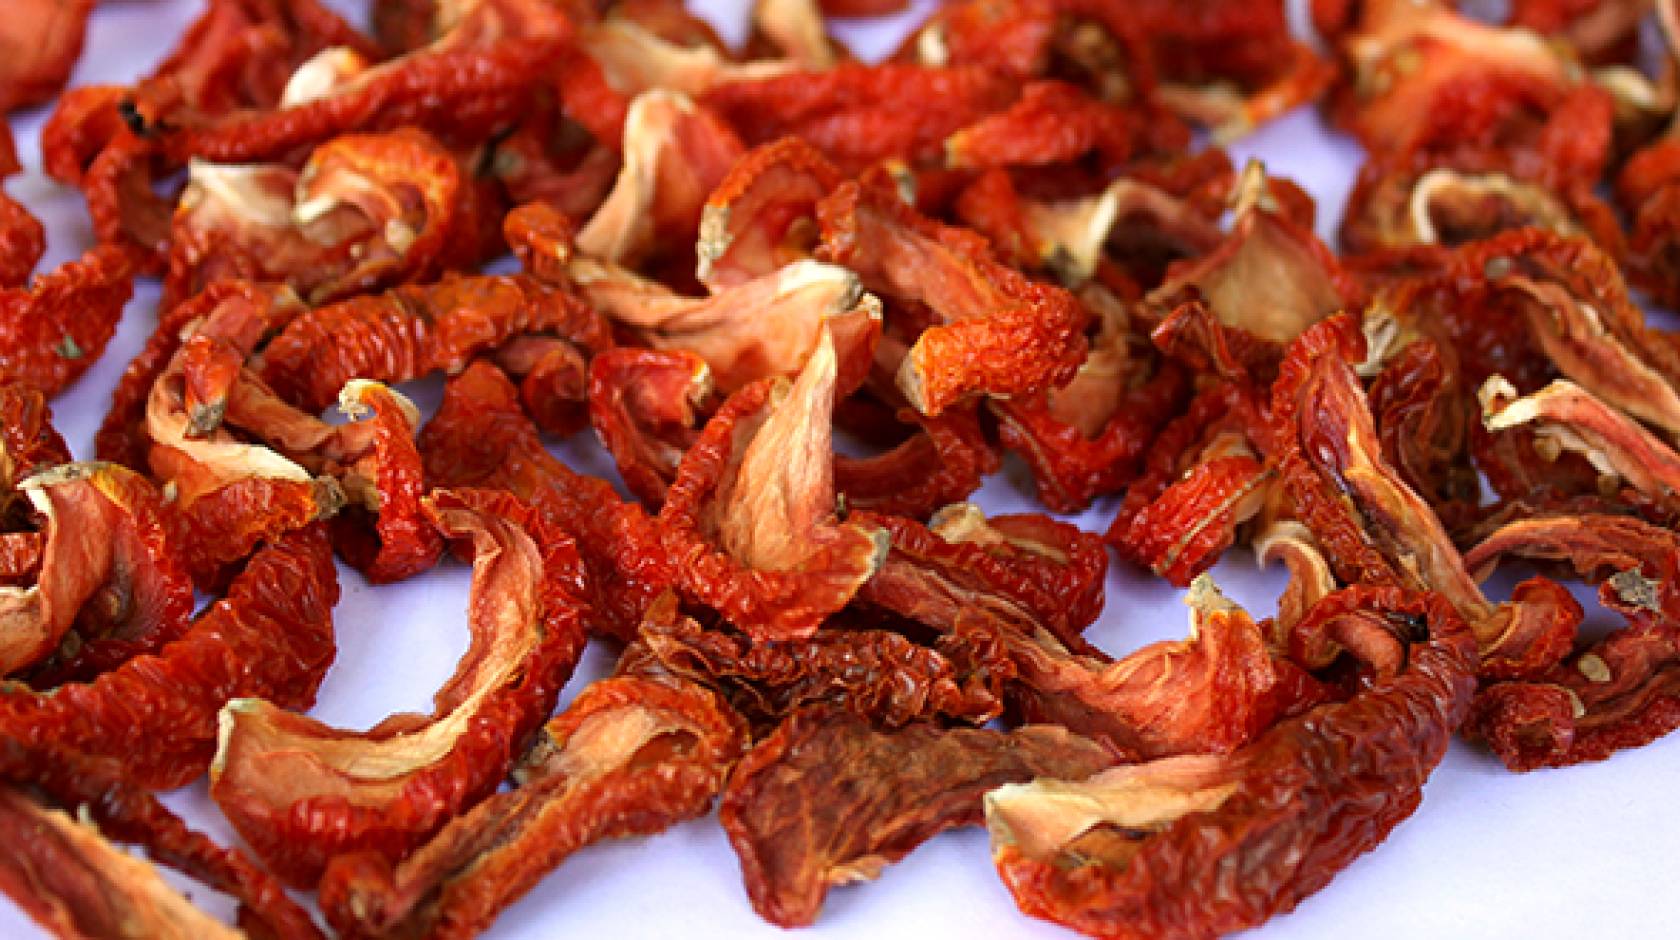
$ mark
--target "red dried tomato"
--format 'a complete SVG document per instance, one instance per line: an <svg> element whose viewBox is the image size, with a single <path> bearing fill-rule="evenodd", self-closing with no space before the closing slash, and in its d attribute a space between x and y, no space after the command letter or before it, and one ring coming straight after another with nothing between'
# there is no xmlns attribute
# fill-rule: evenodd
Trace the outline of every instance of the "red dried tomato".
<svg viewBox="0 0 1680 940"><path fill-rule="evenodd" d="M64 682L87 681L137 655L152 653L187 630L193 606L192 585L171 542L164 507L155 489L145 479L114 465L68 463L26 478L19 487L41 515L45 538L35 583L27 588L0 588L0 673L10 675L28 668L30 685L44 689Z"/></svg>
<svg viewBox="0 0 1680 940"><path fill-rule="evenodd" d="M648 507L656 512L663 504L682 457L698 438L701 413L712 401L711 371L703 360L690 352L619 348L597 355L589 366L589 419L606 450L611 454L625 487Z"/></svg>
<svg viewBox="0 0 1680 940"><path fill-rule="evenodd" d="M0 29L0 47L7 50L4 64L0 66L0 114L50 101L66 84L82 50L87 21L96 0L19 0L11 5Z"/></svg>
<svg viewBox="0 0 1680 940"><path fill-rule="evenodd" d="M885 562L859 595L861 600L944 633L955 629L961 612L976 608L1009 623L1043 627L1065 644L1083 649L1080 634L1101 612L1108 558L1098 537L1037 513L986 518L975 505L959 503L940 511L926 527L909 519L865 513L856 514L862 521L885 528L891 537L891 548Z"/></svg>
<svg viewBox="0 0 1680 940"><path fill-rule="evenodd" d="M264 348L257 366L261 375L281 396L307 410L318 411L333 401L348 380L360 378L390 383L411 380L435 371L458 372L474 356L524 334L552 333L586 348L603 348L610 343L603 319L576 297L523 276L448 276L434 285L399 287L381 294L360 296L314 310L294 320Z"/></svg>
<svg viewBox="0 0 1680 940"><path fill-rule="evenodd" d="M517 390L492 364L476 362L446 384L443 403L421 434L420 447L429 485L441 487L486 487L506 489L543 514L548 521L577 540L588 575L586 579L592 632L632 641L646 609L675 579L674 563L661 547L659 530L641 506L624 502L607 481L577 473L547 452L532 422L521 409Z"/></svg>
<svg viewBox="0 0 1680 940"><path fill-rule="evenodd" d="M893 732L876 732L864 720L838 709L817 707L798 710L740 761L720 804L719 817L739 858L749 897L760 916L784 928L813 924L830 886L876 877L885 865L898 860L938 832L981 821L981 795L999 785L1050 776L1080 779L1112 763L1104 749L1061 728L1034 725L1007 732L965 728L947 729L922 722Z"/></svg>
<svg viewBox="0 0 1680 940"><path fill-rule="evenodd" d="M0 288L0 381L30 383L51 397L81 376L103 352L114 331L132 291L133 258L125 249L101 246L90 251L81 258L37 279L29 288Z"/></svg>
<svg viewBox="0 0 1680 940"><path fill-rule="evenodd" d="M0 736L13 737L31 746L59 746L121 761L124 778L151 789L172 789L200 776L210 764L217 733L217 714L228 699L257 695L288 708L307 708L334 654L331 611L339 592L327 536L318 525L292 532L258 552L234 581L226 597L213 605L178 638L154 654L136 657L88 682L62 685L47 694L16 686L0 688Z"/></svg>
<svg viewBox="0 0 1680 940"><path fill-rule="evenodd" d="M936 415L964 397L977 393L1000 395L1023 394L1068 382L1085 353L1086 310L1066 290L1030 281L992 260L983 240L963 230L939 224L904 204L887 181L878 177L861 184L847 182L817 206L823 236L818 255L856 271L870 288L882 296L926 303L938 320L914 339L896 378L910 403L925 414Z"/></svg>
<svg viewBox="0 0 1680 940"><path fill-rule="evenodd" d="M869 458L834 454L834 485L848 509L923 520L942 507L964 500L980 487L985 476L998 470L1002 459L983 433L976 406L956 406L932 418L910 408L898 409L896 421L917 426L918 430L891 449Z"/></svg>
<svg viewBox="0 0 1680 940"><path fill-rule="evenodd" d="M1103 937L1200 937L1242 930L1290 909L1379 842L1418 807L1424 780L1443 757L1452 732L1466 716L1475 686L1476 642L1450 604L1438 595L1410 595L1395 591L1382 606L1403 631L1422 618L1428 628L1428 641L1408 643L1405 669L1393 678L1378 678L1347 702L1325 705L1278 724L1254 742L1230 755L1175 757L1108 770L1082 783L1050 780L1000 788L987 795L986 811L997 869L1024 912Z"/></svg>
<svg viewBox="0 0 1680 940"><path fill-rule="evenodd" d="M712 688L757 726L772 725L800 707L821 703L834 704L881 727L900 727L916 719L938 717L980 724L997 717L1003 709L1002 681L1013 670L996 643L976 642L980 637L945 635L933 648L922 646L895 632L877 629L824 629L804 640L757 642L723 629L706 629L679 611L674 593L662 596L650 609L636 640L619 660L617 674L650 677L673 676Z"/></svg>
<svg viewBox="0 0 1680 940"><path fill-rule="evenodd" d="M878 568L886 551L886 533L866 523L837 521L832 459L832 413L838 361L827 329L796 381L760 381L730 396L683 457L659 514L663 548L674 561L678 588L685 597L714 609L760 641L809 637L825 617L843 607Z"/></svg>
<svg viewBox="0 0 1680 940"><path fill-rule="evenodd" d="M372 851L395 863L462 810L493 792L529 735L551 711L584 646L583 570L573 542L508 493L466 490L435 492L424 503L429 522L450 539L471 542L475 577L468 606L473 642L450 681L436 694L436 715L426 719L402 714L366 732L342 731L256 698L235 699L224 709L216 759L211 772L211 795L248 843L281 877L298 886L313 886L331 857L348 852Z"/></svg>
<svg viewBox="0 0 1680 940"><path fill-rule="evenodd" d="M452 822L396 866L376 853L347 854L333 860L321 882L320 903L329 922L346 938L371 938L403 933L458 940L477 935L503 910L576 851L601 839L653 834L683 820L704 815L745 745L745 728L715 695L694 685L670 680L611 678L590 684L567 709L550 721L514 771L517 787L492 796Z"/></svg>

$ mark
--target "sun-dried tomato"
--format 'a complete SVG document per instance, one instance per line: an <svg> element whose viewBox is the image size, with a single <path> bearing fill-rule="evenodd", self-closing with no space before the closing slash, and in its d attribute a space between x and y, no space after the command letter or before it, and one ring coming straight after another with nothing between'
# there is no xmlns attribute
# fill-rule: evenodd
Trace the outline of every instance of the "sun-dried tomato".
<svg viewBox="0 0 1680 940"><path fill-rule="evenodd" d="M1023 394L1068 382L1085 354L1086 310L1064 289L1031 281L992 260L983 240L963 230L936 223L903 203L887 181L878 179L844 184L817 206L822 232L821 257L855 270L875 294L925 303L935 314L936 322L914 339L896 378L912 406L933 416L975 392L997 395Z"/></svg>
<svg viewBox="0 0 1680 940"><path fill-rule="evenodd" d="M721 288L707 298L683 298L659 283L643 279L621 269L579 258L568 268L578 293L605 316L636 331L654 349L691 352L705 361L720 392L733 392L756 380L796 374L811 354L822 332L830 334L840 359L838 384L842 395L857 387L869 370L881 322L881 303L863 290L857 275L843 268L810 260L795 261L769 274Z"/></svg>
<svg viewBox="0 0 1680 940"><path fill-rule="evenodd" d="M335 858L321 881L320 904L329 922L346 938L424 935L440 939L475 937L503 910L576 851L602 839L654 834L682 820L704 815L745 745L745 728L715 695L692 684L649 679L612 678L590 684L567 709L550 721L514 771L516 788L494 795L457 818L398 865L368 852Z"/></svg>
<svg viewBox="0 0 1680 940"><path fill-rule="evenodd" d="M296 148L346 134L416 125L444 139L482 140L493 131L510 124L524 108L548 61L571 40L571 23L558 7L540 0L487 0L474 5L449 32L426 47L361 72L353 81L341 82L288 103L283 96L267 107L210 111L145 83L124 100L130 126L178 162L193 157L224 163L245 163L277 159Z"/></svg>
<svg viewBox="0 0 1680 940"><path fill-rule="evenodd" d="M64 87L82 51L86 25L96 0L20 0L11 5L0 29L0 49L5 52L0 69L0 114L45 103Z"/></svg>
<svg viewBox="0 0 1680 940"><path fill-rule="evenodd" d="M614 187L577 236L578 250L596 260L635 267L673 241L686 247L698 232L702 207L712 191L746 149L733 131L704 106L663 89L640 94L631 104L625 120L622 145L623 163Z"/></svg>
<svg viewBox="0 0 1680 940"><path fill-rule="evenodd" d="M1172 420L1155 437L1140 473L1128 488L1120 509L1104 537L1124 558L1148 567L1181 586L1212 565L1235 540L1237 526L1251 518L1268 498L1276 474L1262 463L1269 447L1264 430L1265 407L1252 383L1222 382L1198 394L1184 414Z"/></svg>
<svg viewBox="0 0 1680 940"><path fill-rule="evenodd" d="M1680 142L1664 137L1629 157L1616 179L1617 200L1631 218L1627 271L1630 277L1663 304L1673 307L1680 296L1680 269L1676 265L1676 249L1680 244L1680 180Z"/></svg>
<svg viewBox="0 0 1680 940"><path fill-rule="evenodd" d="M218 711L230 698L259 696L288 708L307 708L334 654L331 611L339 592L326 533L316 525L291 533L258 552L234 581L226 597L210 607L183 635L153 654L133 658L87 683L69 683L43 694L18 686L0 688L0 734L37 746L56 745L122 761L124 778L151 789L171 789L196 778L209 766L215 747Z"/></svg>
<svg viewBox="0 0 1680 940"><path fill-rule="evenodd" d="M331 856L369 850L396 862L460 811L493 791L530 734L549 713L584 646L583 569L573 543L508 493L466 490L434 492L424 503L429 520L447 537L472 544L474 575L468 619L473 642L451 679L438 691L432 718L399 715L366 732L342 731L252 697L233 700L222 713L223 728L211 774L211 795L248 843L283 879L300 886L314 885Z"/></svg>
<svg viewBox="0 0 1680 940"><path fill-rule="evenodd" d="M848 63L822 72L797 72L756 79L741 78L712 86L699 100L729 123L750 144L762 144L793 135L804 139L843 169L856 171L883 159L895 157L923 161L942 157L946 137L1011 104L1018 91L1009 80L979 67L957 64L945 69L893 64L871 65Z"/></svg>
<svg viewBox="0 0 1680 940"><path fill-rule="evenodd" d="M1512 304L1526 323L1535 341L1556 370L1608 403L1672 433L1680 429L1680 347L1647 325L1643 314L1632 301L1615 262L1584 240L1566 238L1527 228L1468 246L1456 258L1455 272L1462 278L1483 277L1500 300Z"/></svg>
<svg viewBox="0 0 1680 940"><path fill-rule="evenodd" d="M436 284L399 287L378 295L365 295L316 309L294 320L262 350L258 372L282 397L309 411L318 411L333 402L345 383L356 377L390 383L410 380L437 371L458 372L475 355L523 334L554 334L591 349L609 346L606 323L593 310L566 291L548 287L526 276L447 276Z"/></svg>
<svg viewBox="0 0 1680 940"><path fill-rule="evenodd" d="M1108 557L1098 537L1043 515L1029 514L985 517L974 504L958 503L937 512L927 526L901 517L861 513L857 516L890 532L892 547L880 569L860 593L860 599L943 633L953 631L963 610L979 609L1009 623L1043 627L1066 645L1081 647L1080 634L1101 613Z"/></svg>
<svg viewBox="0 0 1680 940"><path fill-rule="evenodd" d="M40 221L27 209L0 190L0 288L12 288L24 286L45 252L45 231ZM0 125L0 180L20 171L8 127Z"/></svg>
<svg viewBox="0 0 1680 940"><path fill-rule="evenodd" d="M10 675L29 668L29 683L41 689L72 681L87 681L137 655L152 653L187 629L193 606L192 585L171 544L164 506L151 483L121 467L101 464L64 464L25 479L20 488L41 515L45 537L34 585L0 589L0 673Z"/></svg>
<svg viewBox="0 0 1680 940"><path fill-rule="evenodd" d="M1350 364L1363 357L1363 342L1348 318L1337 317L1313 328L1292 346L1273 391L1270 425L1278 451L1272 459L1295 511L1322 544L1325 556L1342 580L1351 584L1398 585L1413 590L1435 590L1447 597L1470 624L1482 647L1484 675L1515 675L1549 666L1568 650L1578 619L1554 603L1557 586L1537 582L1497 609L1481 594L1433 510L1405 483L1383 457L1368 403Z"/></svg>
<svg viewBox="0 0 1680 940"><path fill-rule="evenodd" d="M1229 755L1175 757L1108 770L1082 783L1049 779L996 789L985 798L995 863L1021 910L1099 937L1201 937L1236 932L1292 908L1364 852L1373 848L1419 805L1423 783L1445 753L1454 728L1465 718L1475 686L1476 646L1464 623L1441 596L1393 593L1383 608L1403 637L1424 620L1428 641L1407 643L1404 670L1392 678L1377 678L1347 702L1324 705L1275 726L1251 744Z"/></svg>
<svg viewBox="0 0 1680 940"><path fill-rule="evenodd" d="M843 607L879 567L886 552L887 533L869 524L837 520L832 460L832 411L838 365L834 345L825 328L813 353L795 381L767 380L750 385L728 398L684 456L659 514L663 549L675 560L679 589L687 598L717 610L757 640L793 639L810 636L824 617Z"/></svg>
<svg viewBox="0 0 1680 940"><path fill-rule="evenodd" d="M708 197L702 212L697 248L699 280L714 292L773 272L812 254L818 237L814 226L816 205L845 180L836 168L803 138L786 137L755 148L738 159Z"/></svg>
<svg viewBox="0 0 1680 940"><path fill-rule="evenodd" d="M286 895L277 881L238 850L224 848L187 826L148 791L125 780L123 762L110 758L94 758L51 746L29 745L10 737L0 737L0 777L14 785L36 788L60 806L76 809L80 829L116 840L140 844L152 858L240 901L239 926L251 935L314 940L322 936L307 913ZM109 897L83 895L85 885L59 883L77 895L67 914L73 918L104 915ZM27 910L34 911L41 882L31 880L23 892L7 889ZM154 916L161 899L148 889L131 915L143 918ZM49 879L68 868L54 864L39 872ZM114 935L135 932L131 923L113 925ZM124 853L116 866L120 872L132 857ZM219 926L207 921L206 930Z"/></svg>
<svg viewBox="0 0 1680 940"><path fill-rule="evenodd" d="M778 52L786 59L800 68L815 71L832 68L843 52L830 40L824 19L824 10L817 0L755 0L752 6L752 34L747 47L747 54ZM903 3L908 0L888 0Z"/></svg>
<svg viewBox="0 0 1680 940"><path fill-rule="evenodd" d="M1167 270L1166 280L1148 295L1145 306L1155 320L1162 320L1181 306L1187 288L1195 287L1222 324L1241 329L1264 341L1286 344L1312 324L1340 310L1359 308L1360 292L1353 278L1343 270L1333 254L1306 227L1293 220L1275 195L1259 163L1249 163L1234 197L1235 225L1217 248L1202 256L1173 263Z"/></svg>
<svg viewBox="0 0 1680 940"><path fill-rule="evenodd" d="M1543 458L1573 453L1585 458L1599 474L1599 492L1619 478L1652 503L1672 511L1680 508L1674 501L1680 492L1680 455L1640 424L1573 383L1562 379L1531 395L1517 398L1514 388L1496 376L1481 389L1484 425L1493 433L1519 427L1533 430L1535 451Z"/></svg>
<svg viewBox="0 0 1680 940"><path fill-rule="evenodd" d="M368 419L342 430L330 451L332 461L344 468L337 472L347 496L346 509L331 521L335 548L373 584L401 580L432 567L443 549L435 526L425 517L421 500L426 492L423 466L415 439L419 421L412 405L404 397L377 383L355 380L346 386L338 407L349 416Z"/></svg>
<svg viewBox="0 0 1680 940"><path fill-rule="evenodd" d="M893 59L928 66L944 66L953 63L978 66L1017 79L1027 79L1044 75L1049 66L1053 39L1057 31L1057 9L1053 0L956 0L939 6L905 42Z"/></svg>
<svg viewBox="0 0 1680 940"><path fill-rule="evenodd" d="M626 488L654 512L661 507L683 456L698 438L701 414L712 398L712 372L701 358L684 350L665 352L627 347L605 351L590 363L588 396L590 420L605 449L611 454Z"/></svg>
<svg viewBox="0 0 1680 940"><path fill-rule="evenodd" d="M1003 628L1004 641L1018 673L1009 685L1011 704L1025 720L1058 724L1105 745L1120 759L1133 762L1187 753L1227 753L1247 744L1282 717L1298 713L1327 699L1323 689L1289 660L1269 649L1267 636L1242 609L1225 598L1205 575L1194 582L1186 602L1192 610L1189 640L1153 643L1115 661L1094 650L1070 651L1043 630L1030 634Z"/></svg>
<svg viewBox="0 0 1680 940"><path fill-rule="evenodd" d="M945 161L952 167L978 168L1051 165L1075 161L1089 153L1097 154L1105 166L1121 165L1140 151L1168 151L1188 149L1189 129L1168 115L1115 105L1095 98L1076 86L1054 80L1026 84L1018 100L1007 109L985 117L947 137L944 144Z"/></svg>
<svg viewBox="0 0 1680 940"><path fill-rule="evenodd" d="M343 136L316 148L300 172L282 164L238 166L194 162L174 218L163 306L172 307L177 299L196 295L207 285L222 278L285 283L314 305L401 282L430 280L443 270L477 262L475 189L456 159L422 131L405 129L385 134Z"/></svg>
<svg viewBox="0 0 1680 940"><path fill-rule="evenodd" d="M892 448L869 458L834 454L834 481L837 492L845 499L848 509L923 520L944 506L963 501L981 486L984 477L997 471L1002 459L986 437L975 406L956 406L933 418L909 408L898 409L896 421L917 426L918 430Z"/></svg>
<svg viewBox="0 0 1680 940"><path fill-rule="evenodd" d="M1368 391L1384 458L1409 487L1425 499L1443 518L1479 502L1479 484L1468 456L1471 414L1469 397L1460 382L1455 356L1433 340L1425 339L1410 343L1377 374Z"/></svg>
<svg viewBox="0 0 1680 940"><path fill-rule="evenodd" d="M67 445L52 423L52 413L45 394L33 386L15 383L0 383L0 502L4 509L0 516L0 525L10 529L18 520L14 518L17 500L15 489L18 483L37 472L70 461L70 453Z"/></svg>
<svg viewBox="0 0 1680 940"><path fill-rule="evenodd" d="M1566 56L1535 33L1481 24L1443 4L1382 1L1360 5L1357 27L1338 44L1351 75L1333 103L1333 116L1373 151L1408 153L1423 139L1431 138L1437 147L1444 143L1492 143L1542 119L1579 82L1579 72Z"/></svg>
<svg viewBox="0 0 1680 940"><path fill-rule="evenodd" d="M0 381L30 383L51 397L76 380L100 357L113 334L132 291L133 259L124 249L101 246L37 279L27 288L0 288Z"/></svg>
<svg viewBox="0 0 1680 940"><path fill-rule="evenodd" d="M1504 556L1568 563L1581 578L1599 583L1599 602L1627 618L1629 625L1580 650L1548 671L1522 680L1489 684L1478 694L1468 733L1486 742L1509 768L1516 771L1602 760L1619 750L1641 746L1680 726L1680 595L1675 589L1680 572L1680 543L1671 531L1627 517L1591 515L1551 516L1513 522L1496 531L1466 557L1479 570L1490 570Z"/></svg>
<svg viewBox="0 0 1680 940"><path fill-rule="evenodd" d="M547 452L532 422L521 409L517 390L495 366L478 361L446 384L442 405L421 433L420 447L429 485L436 487L481 487L506 489L544 515L551 523L577 540L586 569L591 631L632 641L645 610L675 579L674 564L660 545L660 532L641 506L624 502L605 480L577 473Z"/></svg>
<svg viewBox="0 0 1680 940"><path fill-rule="evenodd" d="M849 712L814 706L796 712L743 758L724 794L718 815L740 860L749 897L760 916L784 928L814 923L830 886L877 877L883 868L941 831L980 822L982 794L998 785L1048 776L1082 779L1113 762L1102 747L1054 726L1032 726L1006 732L915 724L896 731L879 732Z"/></svg>
<svg viewBox="0 0 1680 940"><path fill-rule="evenodd" d="M965 645L953 635L942 638L933 648L922 646L895 632L873 629L824 629L804 640L757 642L722 629L706 629L679 611L674 594L664 596L649 611L636 642L627 649L618 666L618 674L654 676L671 675L712 688L755 725L773 725L799 707L821 703L835 704L880 727L900 727L917 719L938 717L980 724L998 716L1003 709L1002 682L1010 668L1000 649L993 660L969 656L978 644Z"/></svg>

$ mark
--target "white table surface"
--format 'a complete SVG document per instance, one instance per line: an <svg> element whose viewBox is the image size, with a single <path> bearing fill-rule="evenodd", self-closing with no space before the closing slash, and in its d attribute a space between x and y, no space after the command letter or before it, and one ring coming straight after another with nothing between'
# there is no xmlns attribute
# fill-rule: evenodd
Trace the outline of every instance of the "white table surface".
<svg viewBox="0 0 1680 940"><path fill-rule="evenodd" d="M1429 783L1420 812L1295 911L1249 934L1266 938L1504 938L1671 937L1680 935L1680 892L1675 889L1680 843L1680 740L1668 739L1595 765L1512 776L1490 757L1458 741ZM737 863L714 818L679 825L660 836L598 845L576 855L500 918L487 936L496 940L590 935L672 938L775 937L783 933L755 917L742 890ZM344 596L336 612L339 652L313 714L329 723L364 729L396 710L430 711L430 698L465 648L466 568L450 564L407 583L373 588L341 565ZM1074 934L1020 915L991 866L985 833L977 828L937 836L875 882L833 890L817 925L802 932L812 938L1060 938ZM104 0L97 12L73 83L127 82L149 70L198 12L196 0ZM1293 177L1319 200L1319 229L1328 238L1361 155L1355 144L1329 134L1313 113L1298 112L1240 143L1233 156L1261 155L1273 172ZM85 377L53 403L58 426L78 457L91 457L93 435L116 380L155 324L156 284L142 282L112 345ZM1110 605L1088 636L1114 653L1184 633L1187 620L1177 590L1122 565L1108 576ZM28 173L9 182L8 190L42 217L50 236L47 265L73 257L92 241L80 195L50 182L39 170L38 135L44 110L14 120ZM1236 552L1212 572L1223 587L1258 617L1272 614L1282 581L1278 571L1256 573L1251 556ZM1012 463L977 496L990 512L1034 509L1024 468ZM192 824L224 841L235 839L199 784L166 797ZM862 54L882 54L914 16L836 30ZM744 33L744 0L703 0L699 4L729 38ZM610 462L591 440L560 449L581 470L610 475ZM40 933L15 907L0 900L0 938L36 938ZM607 657L593 648L565 695L611 668ZM1113 515L1114 500L1104 500L1077 521L1100 531ZM226 917L229 901L193 884L189 890L200 903ZM428 413L438 400L436 382L411 388ZM331 0L356 20L365 19L365 0ZM1609 614L1593 611L1588 624L1610 625Z"/></svg>

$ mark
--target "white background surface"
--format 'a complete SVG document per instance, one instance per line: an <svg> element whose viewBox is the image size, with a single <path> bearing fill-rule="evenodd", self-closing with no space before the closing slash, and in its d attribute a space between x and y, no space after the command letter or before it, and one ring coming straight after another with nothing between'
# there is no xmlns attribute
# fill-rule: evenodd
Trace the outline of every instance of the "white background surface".
<svg viewBox="0 0 1680 940"><path fill-rule="evenodd" d="M1487 755L1457 742L1427 787L1422 808L1373 853L1356 862L1316 896L1249 936L1269 938L1489 938L1672 937L1680 934L1680 875L1679 739L1668 739L1601 764L1515 776ZM781 935L754 915L741 886L737 863L714 818L686 823L658 837L599 845L574 857L501 918L487 936L504 940L589 935L696 938ZM405 584L372 588L342 568L343 599L336 613L339 653L313 714L331 723L364 729L397 710L430 711L430 698L465 648L466 569L450 564ZM938 836L872 883L834 890L810 938L1071 937L1070 932L1020 916L990 863L985 833L979 828ZM106 0L97 11L74 84L130 81L150 69L198 12L197 0ZM1319 199L1319 230L1328 238L1361 155L1355 145L1329 135L1313 113L1297 113L1241 143L1233 156L1262 155L1272 171L1294 178ZM117 378L155 323L156 284L143 283L104 359L54 404L58 424L78 457L91 457L92 438ZM1187 620L1177 590L1123 566L1109 574L1109 607L1088 636L1116 654L1157 639L1182 637ZM74 256L92 240L80 197L41 176L37 139L44 112L15 121L29 175L9 181L8 190L43 217L51 237L47 265ZM1221 585L1259 617L1273 613L1281 576L1254 572L1251 556L1236 552L1213 572ZM990 512L1034 509L1023 468L1013 463L977 497ZM167 797L196 826L225 841L234 838L198 785ZM842 25L837 31L862 54L878 54L896 44L896 32ZM728 38L742 35L745 16L742 0L702 2ZM565 458L588 472L609 473L610 463L590 441L564 447ZM0 938L40 936L16 908L0 901ZM566 696L611 667L600 650L592 650ZM1106 528L1115 504L1107 499L1079 519L1088 530ZM231 904L196 887L194 897L225 916ZM434 383L411 389L428 413L438 397ZM336 0L331 4L362 21L364 0ZM1608 626L1604 612L1594 612L1588 623Z"/></svg>

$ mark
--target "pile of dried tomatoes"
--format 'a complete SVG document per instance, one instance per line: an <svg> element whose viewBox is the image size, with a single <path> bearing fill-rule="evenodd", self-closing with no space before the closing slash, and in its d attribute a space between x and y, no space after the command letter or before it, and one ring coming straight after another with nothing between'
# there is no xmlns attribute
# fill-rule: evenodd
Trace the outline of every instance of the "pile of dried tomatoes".
<svg viewBox="0 0 1680 940"><path fill-rule="evenodd" d="M261 938L321 935L283 886L309 889L340 936L470 937L579 847L719 810L757 912L784 927L814 922L830 886L872 876L943 828L986 823L997 869L1023 911L1099 937L1201 937L1240 930L1291 908L1410 815L1454 732L1480 742L1514 771L1602 759L1680 726L1680 337L1648 325L1629 288L1680 303L1680 140L1674 62L1640 59L1640 30L1680 28L1670 0L1517 0L1497 25L1421 0L1316 0L1311 13L1328 55L1291 37L1281 0L953 0L882 64L861 64L827 34L824 17L894 13L902 0L758 0L745 51L733 52L675 0L378 0L370 38L314 0L214 0L152 74L131 85L63 88L94 0L12 0L1 26L0 106L54 105L42 142L47 172L84 193L98 247L30 284L44 230L22 205L0 204L0 840L0 888L60 936L230 936L113 839L240 899L240 929ZM471 564L470 648L425 715L346 732L304 715L334 657L335 555L376 583L421 577L448 552ZM1314 204L1298 187L1207 145L1314 100L1369 149L1333 252L1313 236ZM73 462L47 408L106 348L138 276L162 279L155 332L115 388L92 462ZM1081 638L1100 611L1110 552L1190 591L1191 636L1114 659ZM1040 513L989 517L966 500L1009 453L1025 462L1044 508L1064 514L1117 495L1119 514L1101 536ZM1238 544L1290 574L1276 616L1255 622L1203 574ZM227 849L188 829L151 795L209 774L209 792L247 847ZM546 442L592 431L633 498L553 457ZM1592 642L1576 636L1584 611L1558 579L1584 580L1627 625ZM620 651L616 671L553 712L591 637ZM445 398L428 420L392 385L442 374ZM1541 568L1501 601L1480 586L1508 558ZM476 273L511 250L521 274Z"/></svg>

